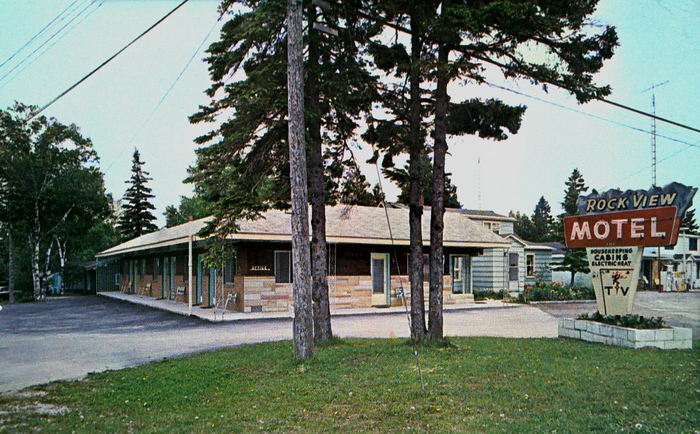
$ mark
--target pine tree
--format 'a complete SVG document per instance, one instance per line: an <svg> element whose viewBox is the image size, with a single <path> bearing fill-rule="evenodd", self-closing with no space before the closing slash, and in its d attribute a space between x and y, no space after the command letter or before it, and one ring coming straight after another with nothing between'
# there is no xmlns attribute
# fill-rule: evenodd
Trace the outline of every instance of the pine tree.
<svg viewBox="0 0 700 434"><path fill-rule="evenodd" d="M410 189L410 181L408 164L401 168L391 167L383 169L384 175L398 186L400 190L396 201L403 204L408 204ZM423 203L428 206L432 204L433 200L433 190L431 170L432 162L429 156L425 155L421 159L421 177L420 184ZM461 208L461 204L458 199L456 186L452 184L449 173L444 174L444 190L443 194L444 206L448 208Z"/></svg>
<svg viewBox="0 0 700 434"><path fill-rule="evenodd" d="M139 151L135 149L132 161L132 173L131 178L125 182L130 185L127 189L122 199L122 213L119 219L119 229L123 240L129 240L150 232L158 230L157 226L153 223L156 219L152 212L156 207L149 201L156 196L151 193L151 189L145 184L152 179L148 177L149 173L143 170L144 161L141 161Z"/></svg>
<svg viewBox="0 0 700 434"><path fill-rule="evenodd" d="M535 208L531 219L533 230L531 237L528 241L537 242L541 242L552 241L554 236L553 232L554 220L551 214L551 208L549 204L542 195Z"/></svg>
<svg viewBox="0 0 700 434"><path fill-rule="evenodd" d="M697 210L694 209L686 211L681 223L681 228L687 229L687 233L694 234L699 234L698 229L700 228L696 222L695 211Z"/></svg>
<svg viewBox="0 0 700 434"><path fill-rule="evenodd" d="M565 183L566 187L564 194L564 199L561 204L566 216L578 215L578 210L576 204L581 193L585 192L589 189L585 184L585 180L577 168L574 168L571 174Z"/></svg>

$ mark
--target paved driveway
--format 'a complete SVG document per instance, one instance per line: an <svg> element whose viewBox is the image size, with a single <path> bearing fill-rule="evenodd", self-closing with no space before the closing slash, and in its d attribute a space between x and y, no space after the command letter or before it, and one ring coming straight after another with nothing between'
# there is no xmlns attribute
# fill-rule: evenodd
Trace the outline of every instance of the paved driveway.
<svg viewBox="0 0 700 434"><path fill-rule="evenodd" d="M45 302L10 305L0 311L0 391L16 389L55 380L77 378L91 372L122 368L168 357L242 344L291 338L291 320L287 319L228 323L211 323L149 308L96 296L50 299ZM451 312L445 313L445 333L449 335L474 336L479 335L517 337L556 336L556 318L535 308L526 306L519 307ZM343 337L408 337L408 323L405 314L386 314L340 317L333 319L334 334Z"/></svg>

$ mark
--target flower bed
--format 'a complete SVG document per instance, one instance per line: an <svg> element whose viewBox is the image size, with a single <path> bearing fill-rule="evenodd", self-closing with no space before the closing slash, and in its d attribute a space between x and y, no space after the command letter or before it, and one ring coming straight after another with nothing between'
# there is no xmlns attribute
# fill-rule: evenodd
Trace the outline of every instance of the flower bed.
<svg viewBox="0 0 700 434"><path fill-rule="evenodd" d="M644 329L623 327L587 320L575 319L559 319L558 336L615 346L638 349L648 347L653 347L661 349L692 349L692 328L671 327L652 329Z"/></svg>
<svg viewBox="0 0 700 434"><path fill-rule="evenodd" d="M595 294L593 288L584 286L576 285L572 286L568 285L563 285L557 282L548 283L540 282L536 282L534 286L526 286L524 293L518 296L518 301L524 302L537 301L556 301L579 300L595 300Z"/></svg>

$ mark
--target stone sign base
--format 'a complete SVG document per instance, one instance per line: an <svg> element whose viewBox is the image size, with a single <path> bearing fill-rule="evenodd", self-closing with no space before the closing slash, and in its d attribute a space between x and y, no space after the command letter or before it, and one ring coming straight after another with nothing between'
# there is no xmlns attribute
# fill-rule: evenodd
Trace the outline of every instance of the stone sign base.
<svg viewBox="0 0 700 434"><path fill-rule="evenodd" d="M605 324L593 321L568 319L559 319L558 336L603 344L631 348L655 347L662 349L692 349L692 328L673 327L658 329L635 329Z"/></svg>

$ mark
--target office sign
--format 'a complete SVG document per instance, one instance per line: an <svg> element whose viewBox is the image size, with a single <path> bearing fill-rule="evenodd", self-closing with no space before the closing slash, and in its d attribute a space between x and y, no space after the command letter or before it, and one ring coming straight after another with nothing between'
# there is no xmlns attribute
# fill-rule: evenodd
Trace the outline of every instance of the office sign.
<svg viewBox="0 0 700 434"><path fill-rule="evenodd" d="M653 187L647 190L630 190L622 191L618 189L612 189L602 193L595 193L585 196L580 196L577 201L577 207L580 215L649 209L676 206L676 217L681 218L692 204L693 197L698 189L674 182L662 187Z"/></svg>
<svg viewBox="0 0 700 434"><path fill-rule="evenodd" d="M674 182L663 187L653 187L647 190L631 190L623 191L615 189L579 197L577 201L579 215L564 218L565 242L568 248L586 248L598 309L603 315L626 315L632 312L640 271L644 246L667 246L676 244L682 219L698 189Z"/></svg>
<svg viewBox="0 0 700 434"><path fill-rule="evenodd" d="M565 238L567 247L574 248L590 247L657 246L673 245L677 242L681 219L677 217L677 207L663 207L648 209L566 217L564 221Z"/></svg>

